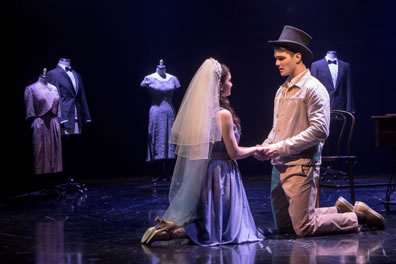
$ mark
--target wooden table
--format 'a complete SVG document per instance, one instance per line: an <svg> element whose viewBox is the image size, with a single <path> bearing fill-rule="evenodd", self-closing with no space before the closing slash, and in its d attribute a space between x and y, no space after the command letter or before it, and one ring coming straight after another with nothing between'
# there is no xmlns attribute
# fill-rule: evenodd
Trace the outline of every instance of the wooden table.
<svg viewBox="0 0 396 264"><path fill-rule="evenodd" d="M391 204L396 206L396 200L391 200L391 194L396 192L395 185L396 187L396 179L395 175L396 165L396 114L388 114L381 116L371 116L375 120L376 136L376 147L389 147L393 149L392 173L388 183L384 202L382 203L385 205L385 209L388 211Z"/></svg>

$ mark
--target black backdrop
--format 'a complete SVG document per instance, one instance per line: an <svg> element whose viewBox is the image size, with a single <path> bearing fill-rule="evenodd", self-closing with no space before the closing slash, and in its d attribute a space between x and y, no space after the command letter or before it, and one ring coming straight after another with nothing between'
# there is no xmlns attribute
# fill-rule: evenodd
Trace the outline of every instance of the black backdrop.
<svg viewBox="0 0 396 264"><path fill-rule="evenodd" d="M357 111L357 128L354 139L353 151L360 157L355 170L362 173L389 172L390 150L376 148L373 115L395 113L396 88L393 76L395 67L395 12L389 1L376 0L284 1L275 0L171 1L71 1L38 1L16 0L8 3L5 43L7 47L3 52L7 63L6 94L7 116L11 118L10 123L2 125L11 135L4 137L11 147L5 147L6 157L4 164L7 177L13 181L12 187L34 177L32 170L31 138L25 120L23 93L26 86L36 81L43 68L53 69L60 57L70 58L74 69L80 73L83 79L93 122L90 126L85 127L81 136L83 142L76 158L82 161L77 178L98 178L139 177L156 173L158 169L145 163L149 101L149 94L139 85L144 76L153 72L160 58L164 59L168 72L178 77L182 86L174 95L174 104L177 110L191 77L204 59L211 56L231 67L234 86L230 100L242 120L243 132L241 145L250 145L262 142L271 128L274 92L283 81L274 65L273 51L267 40L277 39L285 23L301 28L313 36L311 47L316 60L324 57L328 50L336 50L339 58L350 63ZM270 174L270 165L250 158L239 162L243 174Z"/></svg>

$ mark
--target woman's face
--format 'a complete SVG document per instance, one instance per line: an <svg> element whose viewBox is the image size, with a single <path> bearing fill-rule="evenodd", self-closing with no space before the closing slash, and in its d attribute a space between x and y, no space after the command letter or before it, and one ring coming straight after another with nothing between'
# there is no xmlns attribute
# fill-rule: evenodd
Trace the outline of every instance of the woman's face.
<svg viewBox="0 0 396 264"><path fill-rule="evenodd" d="M232 85L231 78L231 74L229 71L223 83L220 83L220 87L221 95L225 97L230 96L231 94L231 90L233 83Z"/></svg>

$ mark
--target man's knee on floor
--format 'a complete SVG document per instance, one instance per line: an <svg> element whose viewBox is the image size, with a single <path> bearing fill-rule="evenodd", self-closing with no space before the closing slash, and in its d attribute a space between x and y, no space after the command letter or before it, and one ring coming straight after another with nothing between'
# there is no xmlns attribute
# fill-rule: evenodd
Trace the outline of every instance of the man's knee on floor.
<svg viewBox="0 0 396 264"><path fill-rule="evenodd" d="M293 227L294 231L297 235L301 237L312 236L314 233L314 226L312 223L312 221L304 221L306 222L301 222L297 223L293 222Z"/></svg>
<svg viewBox="0 0 396 264"><path fill-rule="evenodd" d="M302 237L312 236L314 234L308 230L295 230L295 234L296 232L297 236Z"/></svg>

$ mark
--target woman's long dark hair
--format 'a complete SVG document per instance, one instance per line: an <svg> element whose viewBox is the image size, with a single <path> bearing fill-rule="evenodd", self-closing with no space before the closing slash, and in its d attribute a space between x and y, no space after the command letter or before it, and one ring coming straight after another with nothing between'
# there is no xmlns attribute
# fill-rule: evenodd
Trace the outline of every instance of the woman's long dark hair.
<svg viewBox="0 0 396 264"><path fill-rule="evenodd" d="M221 107L229 111L232 115L233 121L236 126L238 130L239 134L242 134L241 129L241 125L240 120L231 106L230 102L227 97L222 96L220 90L220 98L219 102L220 106ZM227 76L230 71L228 67L226 65L222 64L221 63L222 73L220 81L223 84Z"/></svg>

